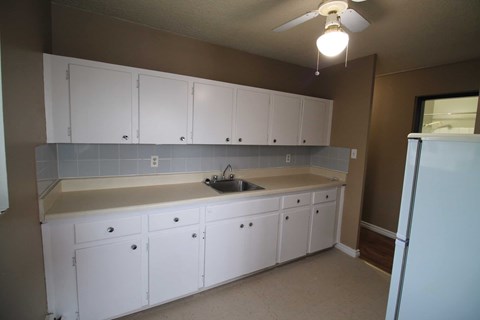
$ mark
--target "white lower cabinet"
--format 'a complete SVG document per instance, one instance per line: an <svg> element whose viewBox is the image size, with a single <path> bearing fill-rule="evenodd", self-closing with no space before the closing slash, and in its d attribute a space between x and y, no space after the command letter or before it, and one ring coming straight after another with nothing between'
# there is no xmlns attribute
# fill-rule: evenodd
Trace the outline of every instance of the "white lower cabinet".
<svg viewBox="0 0 480 320"><path fill-rule="evenodd" d="M79 249L75 251L79 314L81 320L94 320L110 318L142 307L145 296L142 279L142 262L144 247L141 238L136 238L128 241Z"/></svg>
<svg viewBox="0 0 480 320"><path fill-rule="evenodd" d="M334 245L337 220L337 188L308 192L213 203L202 206L175 207L127 212L109 215L109 219L94 215L68 219L57 219L42 225L48 305L48 311L59 317L87 320L110 319L189 295L199 291L305 255Z"/></svg>
<svg viewBox="0 0 480 320"><path fill-rule="evenodd" d="M281 213L280 236L280 241L278 255L278 262L280 263L304 256L306 255L308 244L308 234L310 214L311 209L309 207L301 207L287 210Z"/></svg>
<svg viewBox="0 0 480 320"><path fill-rule="evenodd" d="M198 225L193 226L169 229L153 234L149 237L149 304L154 305L180 297L199 290L199 254L202 235Z"/></svg>
<svg viewBox="0 0 480 320"><path fill-rule="evenodd" d="M275 265L277 241L278 219L278 212L260 215L252 216L224 220L207 224L206 229L205 266L205 286L207 287L224 282L261 269Z"/></svg>

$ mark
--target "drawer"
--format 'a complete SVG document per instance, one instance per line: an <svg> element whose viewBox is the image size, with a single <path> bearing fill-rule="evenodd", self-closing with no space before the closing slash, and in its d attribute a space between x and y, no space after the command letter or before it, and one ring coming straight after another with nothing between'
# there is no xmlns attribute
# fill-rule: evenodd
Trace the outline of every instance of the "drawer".
<svg viewBox="0 0 480 320"><path fill-rule="evenodd" d="M262 213L277 211L280 209L280 198L267 198L265 199L260 199L236 202L220 205L211 206L207 207L206 218L207 222L244 216Z"/></svg>
<svg viewBox="0 0 480 320"><path fill-rule="evenodd" d="M194 208L192 209L188 209L175 211L161 212L148 215L149 223L149 231L153 231L171 228L190 225L197 224L200 222L200 208Z"/></svg>
<svg viewBox="0 0 480 320"><path fill-rule="evenodd" d="M315 192L313 197L315 205L317 203L319 203L331 201L335 201L337 196L337 189L335 188L331 189L329 189Z"/></svg>
<svg viewBox="0 0 480 320"><path fill-rule="evenodd" d="M284 209L297 207L302 206L310 205L311 203L311 193L302 193L300 194L296 194L284 196L283 199L282 208Z"/></svg>
<svg viewBox="0 0 480 320"><path fill-rule="evenodd" d="M103 240L113 238L130 235L140 234L142 231L141 217L133 217L131 218L126 218L104 221L84 223L79 223L74 225L75 233L75 243L81 243L99 240Z"/></svg>

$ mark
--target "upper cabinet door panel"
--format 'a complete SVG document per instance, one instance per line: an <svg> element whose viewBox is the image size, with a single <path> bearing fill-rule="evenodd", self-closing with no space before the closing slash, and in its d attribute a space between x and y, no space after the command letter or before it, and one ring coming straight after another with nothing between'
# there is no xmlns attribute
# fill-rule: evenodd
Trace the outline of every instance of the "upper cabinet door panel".
<svg viewBox="0 0 480 320"><path fill-rule="evenodd" d="M329 145L330 141L331 111L332 111L331 104L329 101L317 99L304 98L303 106L302 125L300 140L300 145L312 146Z"/></svg>
<svg viewBox="0 0 480 320"><path fill-rule="evenodd" d="M140 133L139 142L145 144L187 144L188 122L188 101L189 85L188 81L179 80L145 75L139 75L139 129Z"/></svg>
<svg viewBox="0 0 480 320"><path fill-rule="evenodd" d="M296 96L291 96L275 94L273 96L273 105L271 117L271 134L269 138L269 144L274 145L298 145L299 124L301 107L301 98Z"/></svg>
<svg viewBox="0 0 480 320"><path fill-rule="evenodd" d="M268 144L268 126L269 118L270 94L266 93L241 89L238 88L236 100L235 135L233 143L237 144L256 145L264 145Z"/></svg>
<svg viewBox="0 0 480 320"><path fill-rule="evenodd" d="M71 64L69 67L70 73L70 99L72 143L132 143L132 99L132 73L128 72L76 65Z"/></svg>
<svg viewBox="0 0 480 320"><path fill-rule="evenodd" d="M230 144L232 139L232 122L234 99L234 89L231 87L199 83L194 83L193 122L193 143L198 144Z"/></svg>

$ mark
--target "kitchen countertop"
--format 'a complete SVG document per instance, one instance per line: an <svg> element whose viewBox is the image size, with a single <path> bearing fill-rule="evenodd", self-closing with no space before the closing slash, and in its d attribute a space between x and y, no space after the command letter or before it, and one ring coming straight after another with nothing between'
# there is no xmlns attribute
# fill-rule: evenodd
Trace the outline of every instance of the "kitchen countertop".
<svg viewBox="0 0 480 320"><path fill-rule="evenodd" d="M288 175L252 178L245 179L266 189L261 190L232 193L220 193L201 182L158 185L95 190L60 192L51 206L45 213L45 221L89 215L113 213L126 210L136 210L167 207L177 205L201 204L207 202L221 201L279 194L280 193L297 192L316 189L341 186L345 182L330 179L316 174L296 174Z"/></svg>

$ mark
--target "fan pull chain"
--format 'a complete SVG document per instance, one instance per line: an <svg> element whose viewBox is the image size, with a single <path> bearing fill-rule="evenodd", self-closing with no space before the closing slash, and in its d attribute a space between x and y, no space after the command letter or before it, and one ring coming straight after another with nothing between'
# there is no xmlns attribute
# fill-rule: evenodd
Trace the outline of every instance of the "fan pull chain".
<svg viewBox="0 0 480 320"><path fill-rule="evenodd" d="M320 53L318 49L317 52L317 59L316 70L314 74L316 75L314 76L318 76L320 73L318 69L319 67L319 53Z"/></svg>
<svg viewBox="0 0 480 320"><path fill-rule="evenodd" d="M347 68L348 54L348 50L349 46L347 43L345 58L345 68Z"/></svg>

